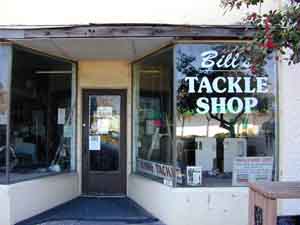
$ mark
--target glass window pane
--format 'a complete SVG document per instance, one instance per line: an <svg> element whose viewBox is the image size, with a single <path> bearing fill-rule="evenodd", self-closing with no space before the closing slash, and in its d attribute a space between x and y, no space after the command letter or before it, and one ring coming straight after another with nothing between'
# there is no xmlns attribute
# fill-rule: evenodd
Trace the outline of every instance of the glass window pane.
<svg viewBox="0 0 300 225"><path fill-rule="evenodd" d="M100 96L89 96L89 154L90 160L89 164L90 170L95 171L115 171L119 170L120 139L120 118L121 96L105 95Z"/></svg>
<svg viewBox="0 0 300 225"><path fill-rule="evenodd" d="M11 46L5 45L1 45L0 43L0 183L6 183L7 179L5 175L6 173L6 146L8 118L8 109L9 105L8 101L9 93L9 84L11 65Z"/></svg>
<svg viewBox="0 0 300 225"><path fill-rule="evenodd" d="M10 181L12 182L70 170L70 162L74 153L73 146L75 103L74 99L73 70L73 66L71 63L59 60L35 53L19 48L14 48L11 88L10 137L11 143L16 154L17 162L11 169L10 176Z"/></svg>
<svg viewBox="0 0 300 225"><path fill-rule="evenodd" d="M173 155L172 150L172 134L173 130L172 126L173 120L173 95L172 91L173 79L173 49L168 49L148 57L134 65L134 110L133 114L134 120L134 138L136 171L152 177L162 181L165 179L169 180L169 181L173 179L174 172L172 164L172 159Z"/></svg>
<svg viewBox="0 0 300 225"><path fill-rule="evenodd" d="M256 181L273 180L275 172L276 142L275 138L276 130L276 64L271 56L264 68L256 74L251 73L251 67L246 58L238 53L236 44L181 44L176 46L176 105L177 121L176 128L177 166L181 168L177 178L177 185L182 186L241 186L246 185L248 181Z"/></svg>

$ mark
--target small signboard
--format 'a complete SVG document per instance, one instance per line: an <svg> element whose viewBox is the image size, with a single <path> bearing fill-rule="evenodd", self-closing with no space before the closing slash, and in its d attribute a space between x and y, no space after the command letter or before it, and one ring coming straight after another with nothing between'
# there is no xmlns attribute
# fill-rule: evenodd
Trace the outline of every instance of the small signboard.
<svg viewBox="0 0 300 225"><path fill-rule="evenodd" d="M152 175L158 177L170 180L174 179L175 172L173 166L162 164L146 160L141 159L137 159L137 170L144 173Z"/></svg>
<svg viewBox="0 0 300 225"><path fill-rule="evenodd" d="M64 108L58 108L58 109L57 124L62 125L66 122L65 121L66 109Z"/></svg>
<svg viewBox="0 0 300 225"><path fill-rule="evenodd" d="M7 113L5 112L0 112L0 125L7 125L7 120L8 122L7 117Z"/></svg>
<svg viewBox="0 0 300 225"><path fill-rule="evenodd" d="M235 186L242 186L247 185L248 182L253 182L272 181L273 159L273 157L235 157L233 164L233 168L232 185Z"/></svg>
<svg viewBox="0 0 300 225"><path fill-rule="evenodd" d="M187 185L194 186L198 186L202 184L202 168L199 166L187 166L186 169Z"/></svg>
<svg viewBox="0 0 300 225"><path fill-rule="evenodd" d="M169 179L164 179L163 182L163 184L171 187L173 186L173 180Z"/></svg>
<svg viewBox="0 0 300 225"><path fill-rule="evenodd" d="M97 116L100 117L104 118L108 118L112 117L113 112L113 108L110 106L101 106L97 107Z"/></svg>
<svg viewBox="0 0 300 225"><path fill-rule="evenodd" d="M111 119L104 118L102 119L98 119L97 122L97 132L100 134L108 134L109 132L110 125L111 121Z"/></svg>

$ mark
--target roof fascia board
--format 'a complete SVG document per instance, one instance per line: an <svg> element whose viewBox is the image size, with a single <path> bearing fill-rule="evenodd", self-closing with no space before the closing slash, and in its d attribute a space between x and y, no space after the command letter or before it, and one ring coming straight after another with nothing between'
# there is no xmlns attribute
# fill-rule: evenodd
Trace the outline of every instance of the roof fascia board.
<svg viewBox="0 0 300 225"><path fill-rule="evenodd" d="M253 29L246 29L246 27L240 26L208 26L170 25L169 26L165 25L148 26L144 25L114 25L107 26L101 25L92 25L90 26L80 26L68 27L46 28L24 29L0 29L0 38L7 39L19 39L64 38L118 38L122 37L127 38L166 37L204 38L208 37L223 38L251 38L253 35Z"/></svg>
<svg viewBox="0 0 300 225"><path fill-rule="evenodd" d="M25 37L25 30L15 29L0 29L0 39L24 39Z"/></svg>

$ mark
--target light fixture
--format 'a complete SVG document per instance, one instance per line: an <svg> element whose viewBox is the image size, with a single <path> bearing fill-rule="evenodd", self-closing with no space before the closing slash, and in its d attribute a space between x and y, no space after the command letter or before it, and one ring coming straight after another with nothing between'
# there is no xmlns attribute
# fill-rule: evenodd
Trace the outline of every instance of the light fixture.
<svg viewBox="0 0 300 225"><path fill-rule="evenodd" d="M35 74L44 75L52 74L55 75L68 74L72 74L72 71L66 70L51 70L47 71L35 71Z"/></svg>

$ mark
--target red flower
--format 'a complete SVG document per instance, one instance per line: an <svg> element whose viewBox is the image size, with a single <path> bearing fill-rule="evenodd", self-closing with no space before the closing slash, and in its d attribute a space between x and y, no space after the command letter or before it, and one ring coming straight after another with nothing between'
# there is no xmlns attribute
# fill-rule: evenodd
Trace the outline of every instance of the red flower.
<svg viewBox="0 0 300 225"><path fill-rule="evenodd" d="M273 49L277 47L277 46L270 37L269 39L268 37L267 43L266 41L265 47L269 49Z"/></svg>
<svg viewBox="0 0 300 225"><path fill-rule="evenodd" d="M254 20L252 21L256 20L257 16L257 14L255 12L251 14L246 18L249 20Z"/></svg>
<svg viewBox="0 0 300 225"><path fill-rule="evenodd" d="M252 65L250 68L250 69L252 73L253 74L257 73L257 69L256 66Z"/></svg>
<svg viewBox="0 0 300 225"><path fill-rule="evenodd" d="M265 26L265 31L267 34L270 30L270 28L271 26L269 17L266 17L265 22L264 20Z"/></svg>

